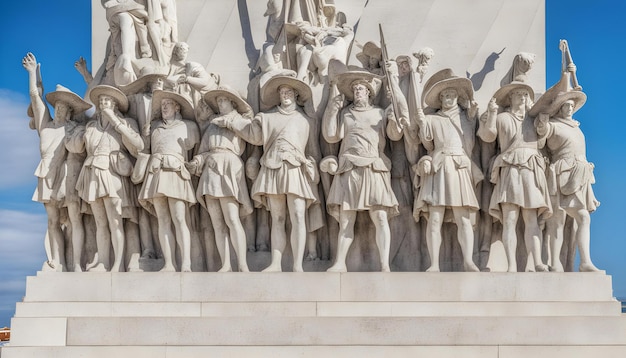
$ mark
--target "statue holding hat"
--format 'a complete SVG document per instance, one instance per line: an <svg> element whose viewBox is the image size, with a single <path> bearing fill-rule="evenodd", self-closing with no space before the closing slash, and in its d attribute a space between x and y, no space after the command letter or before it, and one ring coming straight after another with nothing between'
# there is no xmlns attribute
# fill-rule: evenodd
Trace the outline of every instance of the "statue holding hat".
<svg viewBox="0 0 626 358"><path fill-rule="evenodd" d="M538 136L531 117L528 112L534 100L534 90L524 82L514 81L501 87L489 102L487 114L481 117L478 134L483 141L490 143L497 140L499 154L494 158L490 173L490 181L495 184L489 207L489 214L503 224L502 238L508 265L508 272L517 272L516 252L517 244L517 234L516 229L520 213L524 222L524 240L529 258L532 256L535 271L547 271L548 267L542 262L541 251L542 233L539 226L539 220L551 216L552 212L545 174L546 166L545 159L539 151ZM503 110L500 114L499 107Z"/></svg>
<svg viewBox="0 0 626 358"><path fill-rule="evenodd" d="M442 243L442 224L450 218L457 226L456 234L463 256L463 266L466 271L479 271L473 260L474 230L479 204L476 194L476 186L483 178L482 172L473 159L473 154L476 141L476 122L477 108L473 98L473 88L470 79L455 76L451 69L444 69L434 74L426 83L424 87L423 102L435 112L426 116L421 108L417 110L417 119L420 139L428 151L428 155L421 157L417 165L417 173L421 178L414 206L414 216L417 222L423 216L427 217L426 238L431 264L427 271L440 271L439 256Z"/></svg>
<svg viewBox="0 0 626 358"><path fill-rule="evenodd" d="M305 113L301 106L311 99L311 89L307 84L293 77L283 76L275 76L266 83L261 91L261 98L263 103L273 108L268 111L259 113L252 119L236 116L228 117L224 116L214 120L215 124L230 129L240 137L251 144L262 146L264 153L260 160L261 168L251 188L251 196L256 204L264 206L270 213L272 219L271 232L272 261L264 271L273 272L282 271L281 262L286 243L286 216L289 215L292 227L290 239L293 253L293 271L301 273L307 235L307 231L312 232L322 227L321 212L316 188L319 178L314 157L319 157L319 145L315 130L316 120Z"/></svg>
<svg viewBox="0 0 626 358"><path fill-rule="evenodd" d="M548 182L554 213L545 225L550 239L550 270L560 272L565 271L560 259L566 215L571 217L576 223L572 239L578 248L580 258L579 271L599 271L592 262L590 255L590 213L596 210L600 203L596 199L591 185L596 181L593 173L594 165L587 161L585 136L580 128L580 123L573 119L573 115L585 104L587 96L580 90L572 89L570 85L570 72L564 71L560 82L548 90L531 110L531 115L538 115L535 122L537 133L545 143L550 161L548 172Z"/></svg>
<svg viewBox="0 0 626 358"><path fill-rule="evenodd" d="M128 109L128 98L117 88L106 85L100 85L91 89L89 96L92 103L96 103L97 110L93 118L87 123L83 139L87 154L76 185L80 197L89 204L96 223L96 240L98 252L97 259L90 269L97 271L124 271L123 259L125 248L125 234L123 228L123 219L129 219L137 223L137 212L136 193L130 179L133 167L129 149L142 150L144 143L139 134L136 121L123 115ZM110 266L110 248L112 242L115 262Z"/></svg>
<svg viewBox="0 0 626 358"><path fill-rule="evenodd" d="M185 272L191 271L191 234L187 219L189 206L196 203L195 192L191 179L191 175L185 165L190 156L190 152L199 143L200 135L198 127L194 120L195 113L190 99L171 91L157 90L153 94L152 106L151 145L151 156L147 166L146 174L139 196L139 202L152 213L156 215L158 223L158 236L165 263L161 271L176 271L177 267L175 263L175 245L178 244L182 258L180 265L180 271Z"/></svg>
<svg viewBox="0 0 626 358"><path fill-rule="evenodd" d="M217 114L209 119L209 123L203 134L197 154L186 166L191 172L200 176L196 195L199 202L209 213L215 234L215 240L222 263L221 272L227 272L232 271L229 255L229 238L237 256L240 271L245 272L249 271L246 259L246 252L247 248L246 235L240 217L250 215L253 211L253 206L250 199L246 182L244 163L241 157L246 148L246 142L230 129L216 125L214 122L226 118L251 119L253 114L249 105L233 90L227 87L222 87L205 93L204 102Z"/></svg>
<svg viewBox="0 0 626 358"><path fill-rule="evenodd" d="M41 160L35 172L38 179L38 184L33 196L33 200L43 203L48 217L47 236L49 240L50 254L43 270L65 271L66 267L64 238L61 221L61 211L63 207L67 207L72 234L72 244L74 263L72 270L77 271L82 271L81 265L82 251L84 243L84 230L80 208L80 201L72 184L76 184L76 168L82 164L82 148L78 149L76 154L70 154L65 142L81 135L83 126L77 122L82 122L82 114L92 106L65 87L58 85L55 91L46 94L46 99L55 109L55 116L52 118L39 90L38 78L39 66L35 57L32 53L28 53L22 60L22 64L29 74L29 87L31 103L29 114L32 118L31 122L38 133L40 138Z"/></svg>
<svg viewBox="0 0 626 358"><path fill-rule="evenodd" d="M403 134L397 128L401 128L393 112L373 105L372 101L377 95L382 83L381 77L367 71L348 71L338 75L331 89L330 100L323 117L322 132L325 140L330 143L342 142L337 161L326 163L329 159L324 159L323 170L334 176L327 199L328 212L340 223L336 262L327 270L333 272L347 272L346 259L350 247L354 239L354 226L358 211L367 211L376 229L376 242L380 256L381 271L390 271L389 259L391 238L389 219L399 214L399 205L391 186L391 161L384 153L387 137L393 140L399 140ZM353 103L343 108L344 98Z"/></svg>

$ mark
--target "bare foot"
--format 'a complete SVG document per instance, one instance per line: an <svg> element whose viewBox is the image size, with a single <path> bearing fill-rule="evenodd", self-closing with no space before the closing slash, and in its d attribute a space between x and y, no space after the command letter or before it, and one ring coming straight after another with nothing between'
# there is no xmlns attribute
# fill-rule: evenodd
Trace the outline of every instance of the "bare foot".
<svg viewBox="0 0 626 358"><path fill-rule="evenodd" d="M232 267L229 265L226 265L222 266L218 272L232 272Z"/></svg>
<svg viewBox="0 0 626 358"><path fill-rule="evenodd" d="M107 272L107 271L103 263L99 263L94 266L88 269L89 272Z"/></svg>
<svg viewBox="0 0 626 358"><path fill-rule="evenodd" d="M250 272L248 266L240 266L239 269L240 272Z"/></svg>
<svg viewBox="0 0 626 358"><path fill-rule="evenodd" d="M553 272L564 272L564 269L561 263L559 262L554 264L548 269Z"/></svg>
<svg viewBox="0 0 626 358"><path fill-rule="evenodd" d="M480 272L479 268L472 262L466 262L468 263L464 263L464 268L465 272Z"/></svg>
<svg viewBox="0 0 626 358"><path fill-rule="evenodd" d="M279 265L275 265L273 264L261 271L264 272L282 272L282 267Z"/></svg>
<svg viewBox="0 0 626 358"><path fill-rule="evenodd" d="M176 272L176 270L174 266L172 265L166 265L158 272Z"/></svg>
<svg viewBox="0 0 626 358"><path fill-rule="evenodd" d="M297 266L294 265L293 270L293 272L304 272L303 267L301 265Z"/></svg>
<svg viewBox="0 0 626 358"><path fill-rule="evenodd" d="M74 267L73 271L76 272L83 272L82 268L79 264L75 264L77 265L74 265Z"/></svg>
<svg viewBox="0 0 626 358"><path fill-rule="evenodd" d="M427 272L440 272L440 268L437 266L433 266L429 267L426 271Z"/></svg>
<svg viewBox="0 0 626 358"><path fill-rule="evenodd" d="M547 272L549 271L548 266L544 264L540 264L535 266L535 271L538 272Z"/></svg>
<svg viewBox="0 0 626 358"><path fill-rule="evenodd" d="M336 264L327 269L327 272L347 272L347 267L344 265L338 264Z"/></svg>
<svg viewBox="0 0 626 358"><path fill-rule="evenodd" d="M583 264L580 264L579 269L580 272L598 272L603 271L596 267L591 263L587 263Z"/></svg>

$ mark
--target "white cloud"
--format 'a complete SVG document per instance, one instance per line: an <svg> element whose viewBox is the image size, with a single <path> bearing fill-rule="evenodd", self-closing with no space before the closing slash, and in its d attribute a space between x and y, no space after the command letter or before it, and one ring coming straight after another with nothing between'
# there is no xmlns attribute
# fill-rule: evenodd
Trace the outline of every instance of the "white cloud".
<svg viewBox="0 0 626 358"><path fill-rule="evenodd" d="M2 108L2 126L0 132L0 153L2 153L2 175L0 175L0 187L5 188L15 187L22 184L26 181L32 181L34 171L40 158L39 149L39 140L36 131L29 129L29 118L26 113L27 108L29 103L29 99L23 95L9 90L0 89L0 108Z"/></svg>
<svg viewBox="0 0 626 358"><path fill-rule="evenodd" d="M0 326L8 325L15 308L15 302L21 301L25 292L26 276L33 275L39 270L45 260L44 238L47 225L47 218L45 214L36 214L12 210L0 209L0 271L3 275L0 279Z"/></svg>

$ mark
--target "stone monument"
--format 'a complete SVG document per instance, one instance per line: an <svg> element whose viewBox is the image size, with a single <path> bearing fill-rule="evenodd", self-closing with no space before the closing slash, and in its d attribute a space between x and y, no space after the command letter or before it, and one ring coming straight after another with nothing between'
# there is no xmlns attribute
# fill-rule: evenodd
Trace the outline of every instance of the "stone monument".
<svg viewBox="0 0 626 358"><path fill-rule="evenodd" d="M590 214L600 205L593 193L593 165L586 160L584 135L573 115L586 101L567 42L558 45L564 55L560 82L545 91L544 1L372 0L92 0L94 76L82 58L75 65L90 86L84 99L63 87L44 95L38 87L38 61L30 52L22 60L29 82L31 127L39 131L42 160L36 171L39 180L34 199L43 203L50 218L46 237L49 257L36 277L28 277L25 300L17 304L11 345L2 350L3 357L58 356L68 357L343 356L516 357L626 357L626 322L612 293L611 278L593 265L590 250ZM575 246L580 250L580 265L575 273L573 254L563 249ZM54 118L48 113L45 99L55 107Z"/></svg>

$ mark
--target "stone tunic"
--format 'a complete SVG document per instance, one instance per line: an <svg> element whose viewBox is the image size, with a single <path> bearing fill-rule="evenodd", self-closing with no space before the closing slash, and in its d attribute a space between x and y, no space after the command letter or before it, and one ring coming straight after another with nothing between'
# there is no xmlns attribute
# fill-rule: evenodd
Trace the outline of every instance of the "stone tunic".
<svg viewBox="0 0 626 358"><path fill-rule="evenodd" d="M538 150L538 136L531 117L520 118L509 112L504 112L497 115L496 121L497 137L500 153L493 162L490 181L495 184L488 212L495 218L502 221L501 203L513 204L526 209L537 209L540 217L545 218L551 216L552 212L547 186L545 173L546 169L546 163L544 158Z"/></svg>
<svg viewBox="0 0 626 358"><path fill-rule="evenodd" d="M67 156L67 151L64 146L65 130L64 125L45 119L41 121L35 121L37 130L40 137L40 149L41 159L36 169L34 174L38 179L38 184L31 200L43 203L47 203L53 200L59 202L59 206L63 204L66 190L65 185L65 168L64 164Z"/></svg>
<svg viewBox="0 0 626 358"><path fill-rule="evenodd" d="M200 166L201 174L196 194L198 201L205 207L204 196L216 199L228 197L234 198L240 205L240 216L249 215L254 210L249 196L246 181L244 164L241 156L244 152L246 143L231 130L213 124L212 119L204 132L198 152L201 162ZM235 110L225 116L230 118L241 117Z"/></svg>
<svg viewBox="0 0 626 358"><path fill-rule="evenodd" d="M253 145L263 145L264 153L260 160L261 167L258 175L252 186L251 193L254 201L265 206L270 211L267 195L282 195L291 194L307 200L307 207L318 200L314 194L311 185L312 179L309 163L305 155L310 138L310 127L314 125L314 121L298 109L290 112L285 111L278 107L267 112L258 114L252 121L241 118L235 119L230 124L234 132Z"/></svg>
<svg viewBox="0 0 626 358"><path fill-rule="evenodd" d="M87 203L91 203L101 198L109 197L120 198L122 202L123 217L132 219L136 222L137 214L136 210L137 204L136 192L130 180L133 164L127 148L132 147L131 141L121 134L107 121L103 125L100 112L91 121L86 124L84 139L85 148L87 155L77 181L76 188L80 197ZM134 137L133 141L141 141L136 122L130 118L120 118L121 123L128 128Z"/></svg>
<svg viewBox="0 0 626 358"><path fill-rule="evenodd" d="M386 141L387 123L384 109L376 107L369 107L363 110L350 106L342 111L339 116L339 135L342 139L339 155L338 168L332 183L327 200L327 205L329 213L338 220L342 210L358 211L375 210L386 210L390 218L399 214L398 203L391 186L391 161L384 153Z"/></svg>
<svg viewBox="0 0 626 358"><path fill-rule="evenodd" d="M475 121L468 119L466 113L457 106L449 111L439 111L432 115L427 115L424 122L420 127L420 136L423 142L432 142L434 149L430 152L432 173L423 177L414 207L414 217L418 220L422 212L428 212L428 206L459 207L464 207L475 213L479 208L475 187L483 178L480 168L472 161L471 156L474 146L476 125Z"/></svg>
<svg viewBox="0 0 626 358"><path fill-rule="evenodd" d="M154 197L165 197L182 200L190 204L196 203L195 192L191 180L190 174L184 163L188 161L189 153L198 143L200 138L198 126L195 122L181 119L178 113L177 118L169 121L159 120L153 123L151 134L151 155L148 165L145 179L139 195L139 200L142 206L149 210L153 210L151 202Z"/></svg>
<svg viewBox="0 0 626 358"><path fill-rule="evenodd" d="M563 208L585 209L590 212L594 211L600 204L596 199L591 186L596 181L593 172L593 165L586 160L586 147L584 133L580 130L578 121L559 118L551 118L547 125L546 142L550 155L551 163L548 178L548 186L552 197L554 201L553 205Z"/></svg>

